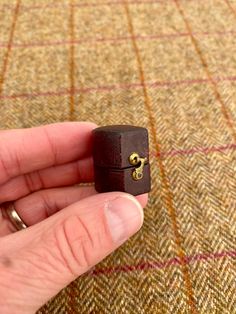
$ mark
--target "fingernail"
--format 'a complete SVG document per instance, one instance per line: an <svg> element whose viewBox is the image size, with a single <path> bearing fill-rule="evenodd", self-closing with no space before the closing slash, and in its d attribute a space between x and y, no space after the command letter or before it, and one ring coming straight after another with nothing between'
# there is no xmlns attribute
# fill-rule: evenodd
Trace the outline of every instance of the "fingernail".
<svg viewBox="0 0 236 314"><path fill-rule="evenodd" d="M143 209L140 204L134 196L128 195L123 195L118 197L113 200L108 201L105 207L105 213L112 238L115 243L123 242L135 233L141 228L143 221Z"/></svg>

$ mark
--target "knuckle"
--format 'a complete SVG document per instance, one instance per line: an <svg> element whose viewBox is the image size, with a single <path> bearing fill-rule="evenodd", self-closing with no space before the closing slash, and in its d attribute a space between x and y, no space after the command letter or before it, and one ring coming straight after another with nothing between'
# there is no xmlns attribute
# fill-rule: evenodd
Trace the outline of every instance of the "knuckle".
<svg viewBox="0 0 236 314"><path fill-rule="evenodd" d="M41 189L45 189L46 187L40 173L40 171L34 171L36 172L28 173L24 174L24 182L26 187L29 192L33 192Z"/></svg>
<svg viewBox="0 0 236 314"><path fill-rule="evenodd" d="M80 162L79 163L78 161L74 163L75 171L77 178L78 182L80 182L82 177L81 175Z"/></svg>
<svg viewBox="0 0 236 314"><path fill-rule="evenodd" d="M20 172L20 165L19 156L12 150L11 152L8 148L3 141L2 147L1 145L0 160L0 166L1 176L6 180L7 180L15 175L13 174Z"/></svg>
<svg viewBox="0 0 236 314"><path fill-rule="evenodd" d="M79 216L74 215L65 219L55 230L55 236L58 250L61 258L63 262L66 267L72 274L77 275L81 274L85 269L90 268L93 264L93 254L95 247L97 244L96 237L86 226Z"/></svg>
<svg viewBox="0 0 236 314"><path fill-rule="evenodd" d="M38 185L38 181L37 183L34 177L33 179L33 174L31 173L26 173L28 174L24 174L24 178L25 184L26 187L29 192L33 192L39 189L41 187Z"/></svg>
<svg viewBox="0 0 236 314"><path fill-rule="evenodd" d="M57 164L58 162L58 156L56 146L54 145L54 141L52 140L51 133L50 134L48 126L44 126L42 129L43 132L47 142L47 144L51 153L52 158L53 162L53 164Z"/></svg>
<svg viewBox="0 0 236 314"><path fill-rule="evenodd" d="M0 158L0 167L1 175L4 179L5 180L9 180L7 179L11 176L10 175L9 169L6 162L2 157L1 155Z"/></svg>

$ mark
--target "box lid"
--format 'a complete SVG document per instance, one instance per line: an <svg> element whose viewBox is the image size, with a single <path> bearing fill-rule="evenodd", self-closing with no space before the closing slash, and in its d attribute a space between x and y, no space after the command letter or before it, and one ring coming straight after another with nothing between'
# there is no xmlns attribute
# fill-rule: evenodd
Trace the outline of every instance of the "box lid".
<svg viewBox="0 0 236 314"><path fill-rule="evenodd" d="M92 131L93 135L93 152L94 164L98 166L104 167L121 168L132 167L129 161L129 156L134 152L138 153L141 158L147 157L147 163L148 161L148 130L142 127L130 125L106 125L108 126L98 127Z"/></svg>

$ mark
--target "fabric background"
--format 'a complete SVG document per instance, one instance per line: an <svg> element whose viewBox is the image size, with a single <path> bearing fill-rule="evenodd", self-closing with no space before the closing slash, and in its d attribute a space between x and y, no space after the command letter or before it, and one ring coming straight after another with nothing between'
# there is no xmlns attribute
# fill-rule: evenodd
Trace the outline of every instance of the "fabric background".
<svg viewBox="0 0 236 314"><path fill-rule="evenodd" d="M101 125L112 124L131 124L147 127L150 135L150 155L152 171L152 188L148 205L145 210L145 219L143 228L123 246L86 274L72 283L38 312L39 314L54 313L132 313L231 313L236 313L236 88L236 1L230 0L88 0L42 0L38 1L28 0L0 0L0 128L21 128L68 120L91 120Z"/></svg>

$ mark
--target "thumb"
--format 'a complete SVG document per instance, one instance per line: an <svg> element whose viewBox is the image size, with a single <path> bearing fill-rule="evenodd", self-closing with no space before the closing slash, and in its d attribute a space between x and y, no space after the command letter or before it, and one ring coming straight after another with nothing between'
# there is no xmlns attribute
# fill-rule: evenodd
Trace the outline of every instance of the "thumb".
<svg viewBox="0 0 236 314"><path fill-rule="evenodd" d="M71 205L40 223L18 232L5 237L0 240L0 276L1 280L0 293L0 312L5 314L12 313L33 313L68 284L104 258L140 229L143 221L143 210L136 198L128 194L119 192L112 192L91 196Z"/></svg>

